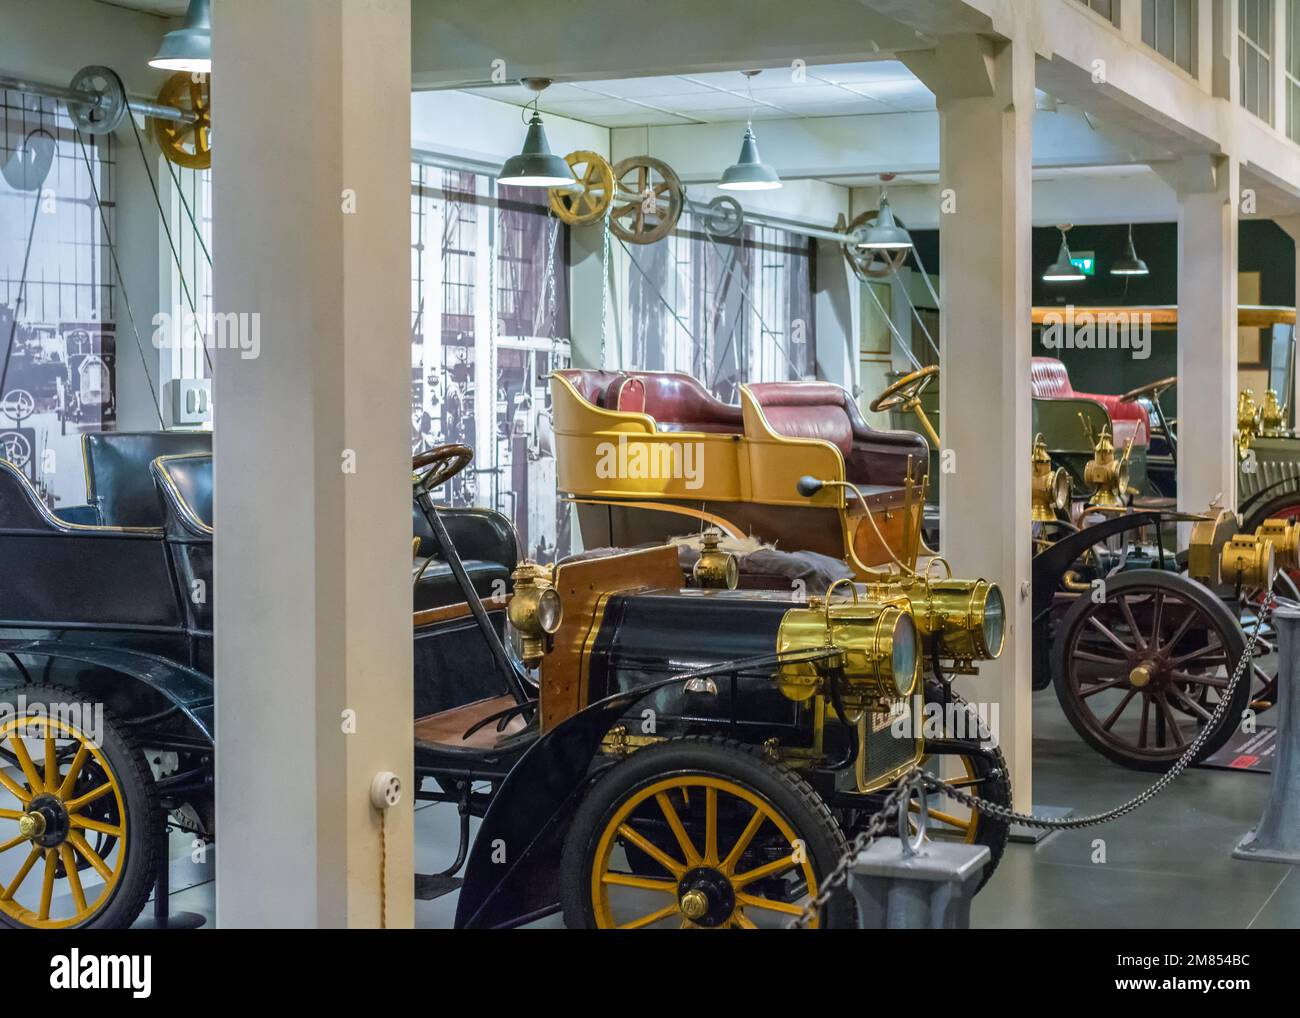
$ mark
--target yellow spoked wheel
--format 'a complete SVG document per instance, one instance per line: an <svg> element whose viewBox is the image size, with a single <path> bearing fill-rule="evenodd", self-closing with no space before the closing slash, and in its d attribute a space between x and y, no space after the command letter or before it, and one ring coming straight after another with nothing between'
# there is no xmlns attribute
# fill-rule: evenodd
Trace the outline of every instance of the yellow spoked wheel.
<svg viewBox="0 0 1300 1018"><path fill-rule="evenodd" d="M0 726L0 925L50 929L90 926L129 925L143 906L153 879L152 829L136 831L131 799L146 803L140 814L156 820L151 789L139 788L147 769L138 750L103 712L102 706L83 702L70 692L40 686L19 690L29 710L19 715L7 703Z"/></svg>
<svg viewBox="0 0 1300 1018"><path fill-rule="evenodd" d="M592 790L575 817L565 848L563 870L565 918L568 925L610 929L754 929L779 927L800 914L818 890L821 876L836 865L846 845L840 828L817 793L795 773L768 761L750 747L720 740L676 739L638 751L611 769ZM852 925L853 904L846 893L840 893L813 926Z"/></svg>
<svg viewBox="0 0 1300 1018"><path fill-rule="evenodd" d="M167 79L157 98L159 104L178 108L197 115L197 120L190 122L151 118L149 122L155 139L164 155L169 161L191 169L208 169L211 164L211 106L208 76L179 72Z"/></svg>
<svg viewBox="0 0 1300 1018"><path fill-rule="evenodd" d="M597 153L578 149L565 157L576 182L582 186L581 191L569 191L553 188L548 191L549 204L558 217L567 224L576 225L594 222L603 218L613 199L614 193L613 171L609 163Z"/></svg>

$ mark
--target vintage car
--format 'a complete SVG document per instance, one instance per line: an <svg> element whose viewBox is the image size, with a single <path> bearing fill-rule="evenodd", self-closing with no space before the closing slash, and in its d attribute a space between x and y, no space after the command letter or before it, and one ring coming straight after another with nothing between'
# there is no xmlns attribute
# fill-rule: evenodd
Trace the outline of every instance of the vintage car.
<svg viewBox="0 0 1300 1018"><path fill-rule="evenodd" d="M690 375L669 372L573 370L558 371L551 376L559 491L575 506L585 546L625 546L672 537L703 526L845 561L859 580L867 580L895 561L914 559L921 549L922 515L929 457L926 441L912 432L878 430L865 423L852 397L841 386L818 382L742 384L739 406L721 402ZM797 491L797 479L808 474L828 482L810 497Z"/></svg>
<svg viewBox="0 0 1300 1018"><path fill-rule="evenodd" d="M447 872L417 878L416 894L429 898L459 885L458 927L510 927L562 909L568 926L707 928L776 925L800 913L901 774L920 760L946 757L962 785L997 803L1011 802L1007 770L989 734L949 689L945 667L969 670L1002 649L1002 600L996 585L907 573L808 599L728 589L735 570L714 548L692 570L706 586L684 587L678 548L662 546L568 562L553 570L517 560L514 530L499 512L439 507L433 497L471 461L470 449L444 445L413 460L415 700L413 739L419 799L457 804L462 822L460 848ZM87 435L89 502L76 522L47 510L20 471L0 461L0 603L0 925L32 928L129 926L143 907L163 859L167 824L213 838L212 461L201 435ZM930 800L931 816L968 841L990 845L996 862L1007 837L1007 824ZM819 926L853 925L853 898L842 891L815 918ZM503 865L492 856L501 842L517 847Z"/></svg>

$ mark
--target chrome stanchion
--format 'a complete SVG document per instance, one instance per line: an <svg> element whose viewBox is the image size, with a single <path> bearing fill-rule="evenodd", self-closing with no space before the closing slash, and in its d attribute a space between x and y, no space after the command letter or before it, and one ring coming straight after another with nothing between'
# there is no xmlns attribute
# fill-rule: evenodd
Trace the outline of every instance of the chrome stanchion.
<svg viewBox="0 0 1300 1018"><path fill-rule="evenodd" d="M918 785L920 812L909 814L906 799L898 811L899 839L878 839L861 852L849 871L849 884L858 905L860 927L867 929L969 929L970 905L991 852L986 846L943 841L927 841L928 798L923 785ZM917 831L909 834L908 817L917 816Z"/></svg>
<svg viewBox="0 0 1300 1018"><path fill-rule="evenodd" d="M1239 843L1233 852L1235 858L1295 864L1300 861L1300 709L1300 605L1279 598L1273 617L1278 636L1278 699L1272 713L1276 720L1275 755L1271 778L1270 794L1259 823Z"/></svg>

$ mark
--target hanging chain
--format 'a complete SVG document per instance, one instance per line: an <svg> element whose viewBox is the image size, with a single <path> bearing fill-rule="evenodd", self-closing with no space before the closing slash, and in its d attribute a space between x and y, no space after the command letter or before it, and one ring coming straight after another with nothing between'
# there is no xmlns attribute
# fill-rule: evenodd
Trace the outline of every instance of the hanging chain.
<svg viewBox="0 0 1300 1018"><path fill-rule="evenodd" d="M610 298L609 289L611 221L612 201L605 211L602 230L602 293L601 316L601 339L599 368L603 371L606 367L606 351L608 331L608 318Z"/></svg>
<svg viewBox="0 0 1300 1018"><path fill-rule="evenodd" d="M1266 593L1244 650L1215 710L1196 737L1169 770L1143 792L1111 810L1076 818L1050 819L1020 812L968 793L914 766L902 777L881 808L855 838L840 861L823 882L817 895L810 899L802 913L787 924L787 928L806 928L822 911L832 896L847 880L849 871L857 857L881 835L901 806L917 786L923 784L927 791L941 791L974 811L1001 821L1039 829L1072 830L1100 825L1131 813L1158 795L1188 768L1226 715L1237 687L1245 674L1253 668L1254 654L1266 616L1270 615L1276 601L1276 594L1271 590Z"/></svg>

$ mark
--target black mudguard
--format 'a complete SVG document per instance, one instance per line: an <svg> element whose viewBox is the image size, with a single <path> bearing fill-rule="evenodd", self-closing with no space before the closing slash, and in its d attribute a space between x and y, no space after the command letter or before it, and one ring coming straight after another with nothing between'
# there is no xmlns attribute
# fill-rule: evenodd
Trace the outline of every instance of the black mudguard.
<svg viewBox="0 0 1300 1018"><path fill-rule="evenodd" d="M516 926L554 911L559 900L558 879L560 852L569 821L587 784L591 763L605 735L640 699L672 683L686 681L679 675L667 680L610 696L569 718L537 740L510 771L490 805L475 840L460 893L455 924L457 928L498 928Z"/></svg>

